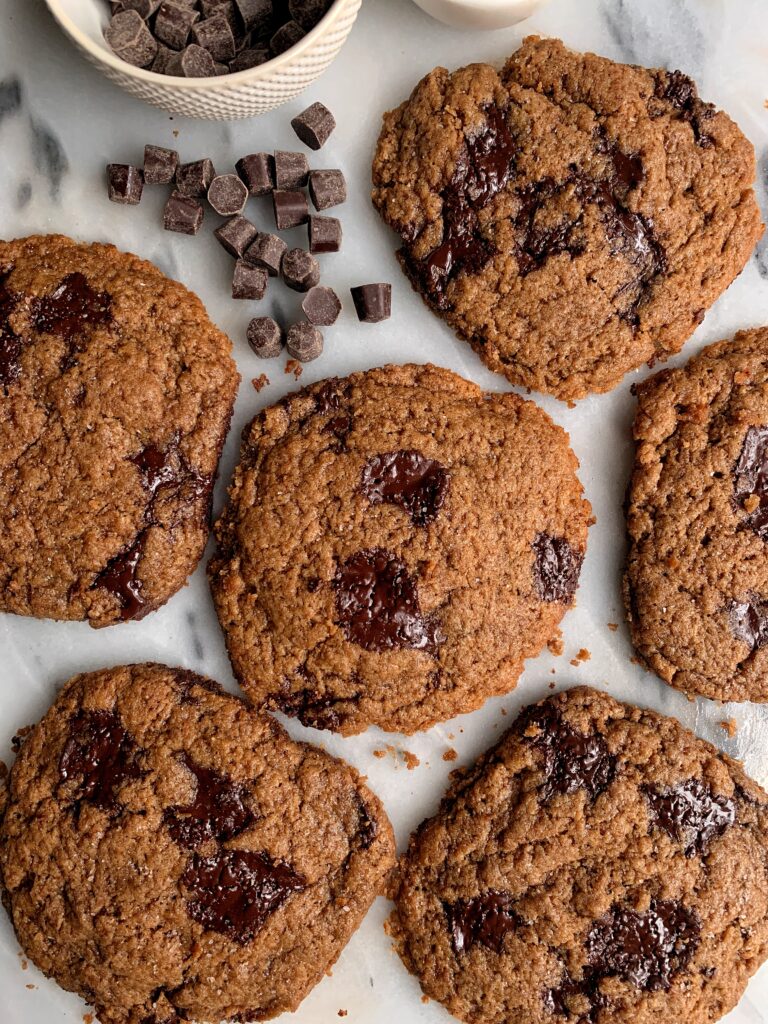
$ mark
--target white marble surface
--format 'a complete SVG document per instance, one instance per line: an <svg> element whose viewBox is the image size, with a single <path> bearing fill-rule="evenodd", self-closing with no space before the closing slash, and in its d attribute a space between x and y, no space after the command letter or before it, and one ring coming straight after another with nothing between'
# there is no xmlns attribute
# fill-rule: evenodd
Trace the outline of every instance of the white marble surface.
<svg viewBox="0 0 768 1024"><path fill-rule="evenodd" d="M123 94L82 61L57 30L40 0L0 0L0 235L8 237L40 231L63 231L79 238L108 240L151 259L200 294L217 323L232 336L244 380L217 490L218 507L233 465L240 428L255 411L295 386L279 361L259 362L244 343L244 329L254 307L228 299L229 259L205 229L196 239L164 233L159 227L163 191L148 189L139 209L108 204L102 179L105 162L140 161L145 141L178 147L186 160L209 155L220 169L253 150L294 147L289 118L311 100L322 99L334 110L341 126L313 165L345 168L351 186L350 201L341 209L346 235L343 253L326 258L325 278L346 300L344 318L328 333L326 354L306 369L301 383L390 361L435 361L495 390L507 387L423 307L399 273L394 257L395 240L379 222L368 201L369 165L381 111L399 102L422 74L438 63L451 67L475 60L502 60L528 30L561 36L569 45L624 60L681 69L697 79L702 96L726 108L752 139L759 154L759 197L765 208L768 182L768 11L764 0L553 0L524 25L492 34L461 33L439 26L407 0L367 0L348 43L329 72L298 101L255 121L230 125L175 120ZM290 726L359 765L386 803L402 846L414 825L434 810L452 767L440 757L452 745L463 765L491 743L521 704L542 696L552 678L560 687L583 681L671 714L744 762L755 779L768 784L768 707L692 702L633 665L618 590L625 539L620 508L630 463L629 429L634 405L628 387L645 369L605 396L586 399L572 410L548 398L541 402L569 431L582 464L581 476L598 520L592 531L577 607L564 621L565 655L531 661L514 695L489 702L483 710L409 739L372 732L347 740ZM62 681L77 671L133 660L153 659L184 665L234 685L201 569L185 590L145 621L96 632L81 624L48 623L0 615L0 757L10 761L10 737L17 728L39 719ZM292 1018L299 1024L336 1021L339 1008L348 1009L350 1024L389 1024L394 1019L421 1024L446 1024L451 1019L436 1003L423 1004L381 929L388 905L380 899L333 971ZM0 913L0 1023L51 1024L80 1021L86 1006L30 969L24 973L6 916ZM763 242L740 278L711 311L675 363L741 327L768 323L768 242ZM379 326L358 325L348 300L350 284L392 279L394 317ZM730 1024L768 1024L768 967L755 978ZM421 767L407 772L401 756L374 759L371 752L387 743L416 753ZM263 305L289 316L298 300L275 288ZM265 369L273 383L258 396L248 382ZM581 646L591 650L591 660L573 669L568 661ZM738 732L730 739L717 723L733 716ZM250 214L267 227L268 209L254 205ZM605 628L608 622L622 623L616 634Z"/></svg>

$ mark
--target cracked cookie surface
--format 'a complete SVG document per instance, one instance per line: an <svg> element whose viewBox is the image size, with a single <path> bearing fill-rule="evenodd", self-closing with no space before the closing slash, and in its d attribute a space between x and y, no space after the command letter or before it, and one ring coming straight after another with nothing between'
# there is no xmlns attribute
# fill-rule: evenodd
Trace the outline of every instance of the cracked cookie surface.
<svg viewBox="0 0 768 1024"><path fill-rule="evenodd" d="M43 618L88 620L94 627L140 617L164 603L183 585L202 555L208 534L212 488L239 381L228 338L211 323L200 301L182 285L165 277L155 266L106 244L79 244L61 236L38 236L0 244L0 504L3 510L0 534L0 610Z"/></svg>
<svg viewBox="0 0 768 1024"><path fill-rule="evenodd" d="M578 465L565 433L536 405L513 394L484 394L476 385L435 366L386 367L318 383L265 410L246 428L228 505L215 528L218 549L208 568L213 595L237 679L254 702L298 717L304 724L353 734L372 724L409 733L477 707L488 697L513 690L525 659L540 653L573 600L586 547L590 510L576 475Z"/></svg>
<svg viewBox="0 0 768 1024"><path fill-rule="evenodd" d="M458 775L436 815L416 830L392 880L391 895L397 905L389 924L398 951L425 991L467 1024L586 1024L644 1024L661 1020L711 1024L737 1003L749 978L768 956L768 795L745 775L740 765L669 718L619 702L583 686L526 708L503 739L474 765Z"/></svg>
<svg viewBox="0 0 768 1024"><path fill-rule="evenodd" d="M734 338L707 347L684 367L662 371L636 387L638 402L634 425L635 463L627 498L627 525L630 541L624 580L625 604L634 646L646 664L665 681L682 690L720 700L768 701L768 384L768 327L739 332Z"/></svg>
<svg viewBox="0 0 768 1024"><path fill-rule="evenodd" d="M422 80L405 103L385 115L373 163L373 201L383 218L401 237L400 264L426 302L470 343L487 365L515 383L571 400L613 388L629 370L679 351L718 296L742 270L763 228L752 190L755 168L753 147L729 117L698 98L694 83L682 74L618 64L597 56L572 52L557 40L529 37L500 70L478 63L452 73L438 67Z"/></svg>
<svg viewBox="0 0 768 1024"><path fill-rule="evenodd" d="M66 683L51 710L26 738L12 769L4 817L0 818L0 878L21 949L46 974L92 1003L102 1024L177 1024L182 1020L262 1020L294 1008L331 967L383 885L394 858L392 829L380 804L354 769L317 749L291 741L277 723L193 672L145 663L78 676Z"/></svg>

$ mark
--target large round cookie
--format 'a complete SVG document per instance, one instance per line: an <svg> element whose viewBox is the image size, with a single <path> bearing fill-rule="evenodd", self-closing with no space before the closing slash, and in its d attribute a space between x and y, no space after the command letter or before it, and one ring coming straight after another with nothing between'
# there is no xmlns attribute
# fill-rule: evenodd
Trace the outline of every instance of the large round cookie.
<svg viewBox="0 0 768 1024"><path fill-rule="evenodd" d="M565 432L534 404L513 394L484 394L477 386L435 366L391 366L315 384L262 413L246 428L228 505L215 529L219 548L209 567L213 595L236 676L253 701L297 716L303 723L354 734L371 724L408 733L473 709L490 696L512 690L527 658L537 654L554 633L574 594L585 550L590 511L576 475L577 463Z"/></svg>
<svg viewBox="0 0 768 1024"><path fill-rule="evenodd" d="M682 690L721 700L768 701L768 394L768 328L740 332L733 340L711 345L684 367L659 373L637 387L638 404L634 426L636 447L635 465L627 499L627 524L630 540L624 583L625 601L633 641L644 662L667 682Z"/></svg>
<svg viewBox="0 0 768 1024"><path fill-rule="evenodd" d="M399 953L424 990L467 1024L655 1024L660 1021L710 1024L736 1005L750 976L768 956L768 796L746 776L739 765L665 716L623 704L588 688L577 688L526 709L500 743L457 779L436 814L416 831L391 887L396 909L390 924Z"/></svg>
<svg viewBox="0 0 768 1024"><path fill-rule="evenodd" d="M754 176L754 149L729 117L698 99L694 83L683 74L617 64L591 54L573 53L557 40L530 37L499 71L481 63L450 73L439 67L426 76L399 109L386 113L373 164L373 201L386 222L402 236L401 265L430 306L470 343L487 365L513 382L569 399L613 388L628 370L678 351L714 301L743 268L763 228L751 187Z"/></svg>
<svg viewBox="0 0 768 1024"><path fill-rule="evenodd" d="M138 618L167 601L184 583L202 556L208 533L212 486L239 382L228 339L210 321L198 298L148 263L103 244L78 244L61 236L39 236L0 244L0 611L58 619L84 619L97 626Z"/></svg>
<svg viewBox="0 0 768 1024"><path fill-rule="evenodd" d="M8 804L0 825L0 881L20 946L42 971L92 1004L102 1024L176 1024L181 1020L262 1020L294 1008L332 965L382 887L395 856L391 828L382 807L352 768L313 747L292 742L276 722L191 672L146 663L78 676L67 683L51 710L27 738L11 772Z"/></svg>

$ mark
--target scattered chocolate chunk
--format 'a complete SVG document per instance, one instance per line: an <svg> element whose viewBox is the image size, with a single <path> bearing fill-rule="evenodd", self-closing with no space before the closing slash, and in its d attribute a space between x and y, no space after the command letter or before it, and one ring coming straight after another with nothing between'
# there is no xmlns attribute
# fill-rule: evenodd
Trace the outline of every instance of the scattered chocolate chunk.
<svg viewBox="0 0 768 1024"><path fill-rule="evenodd" d="M360 490L372 504L388 503L398 506L407 512L415 526L425 526L435 520L444 503L448 491L449 475L444 466L415 450L399 450L375 456L369 459L363 468L360 483Z"/></svg>
<svg viewBox="0 0 768 1024"><path fill-rule="evenodd" d="M146 145L144 152L144 163L143 167L144 181L148 184L171 184L174 180L179 163L178 153L173 150L153 145Z"/></svg>
<svg viewBox="0 0 768 1024"><path fill-rule="evenodd" d="M215 171L211 159L204 159L179 165L176 174L175 182L177 191L184 196L200 197L205 195L215 175Z"/></svg>
<svg viewBox="0 0 768 1024"><path fill-rule="evenodd" d="M342 309L341 303L337 295L331 288L322 286L312 286L302 301L302 309L308 321L315 326L329 326L335 323Z"/></svg>
<svg viewBox="0 0 768 1024"><path fill-rule="evenodd" d="M193 42L169 60L167 67L167 74L179 77L192 78L213 77L222 73L221 69L216 63L209 52Z"/></svg>
<svg viewBox="0 0 768 1024"><path fill-rule="evenodd" d="M246 218L236 215L214 230L214 235L223 247L233 256L237 258L243 257L259 233L255 225Z"/></svg>
<svg viewBox="0 0 768 1024"><path fill-rule="evenodd" d="M268 274L266 270L260 267L255 267L240 258L235 265L232 287L232 298L237 299L243 299L258 300L262 299L266 291L268 282Z"/></svg>
<svg viewBox="0 0 768 1024"><path fill-rule="evenodd" d="M111 202L129 205L137 205L142 197L144 182L144 177L140 169L129 165L121 164L107 164L108 197Z"/></svg>
<svg viewBox="0 0 768 1024"><path fill-rule="evenodd" d="M335 128L336 123L331 111L321 103L317 102L311 105L300 114L291 120L291 124L298 137L312 150L319 150L325 143Z"/></svg>
<svg viewBox="0 0 768 1024"><path fill-rule="evenodd" d="M285 862L272 859L267 853L236 849L220 849L210 857L203 857L195 853L181 880L191 895L187 905L190 916L207 930L217 932L242 945L247 944L261 928L267 919L281 907L293 893L300 892L306 887L306 881Z"/></svg>
<svg viewBox="0 0 768 1024"><path fill-rule="evenodd" d="M367 323L377 323L387 319L391 316L391 285L387 283L373 283L354 287L350 289L353 301L359 321Z"/></svg>
<svg viewBox="0 0 768 1024"><path fill-rule="evenodd" d="M460 900L444 907L455 953L459 954L467 952L478 942L497 953L502 953L504 939L507 933L516 931L522 921L513 909L513 898L510 893L491 890L480 896L465 900Z"/></svg>
<svg viewBox="0 0 768 1024"><path fill-rule="evenodd" d="M118 792L126 782L141 778L143 774L138 762L143 752L137 745L115 711L80 709L70 724L70 733L59 760L59 774L63 783L79 778L75 799L76 809L84 802L109 811L119 811Z"/></svg>
<svg viewBox="0 0 768 1024"><path fill-rule="evenodd" d="M745 599L731 601L727 608L730 629L735 638L745 643L754 651L762 648L768 645L768 600L756 594L749 594Z"/></svg>
<svg viewBox="0 0 768 1024"><path fill-rule="evenodd" d="M308 227L309 248L311 253L326 253L340 251L342 238L342 229L340 221L336 218L330 217L310 216Z"/></svg>
<svg viewBox="0 0 768 1024"><path fill-rule="evenodd" d="M283 257L281 270L284 283L290 288L296 291L305 292L319 283L320 275L320 270L318 262L309 252L300 248L294 248L287 251Z"/></svg>
<svg viewBox="0 0 768 1024"><path fill-rule="evenodd" d="M134 10L125 10L114 15L104 33L105 40L116 55L129 64L139 67L146 67L152 63L157 53L158 44L140 14Z"/></svg>
<svg viewBox="0 0 768 1024"><path fill-rule="evenodd" d="M710 788L697 779L691 779L672 788L645 787L644 791L648 804L652 824L666 832L671 839L682 844L687 858L697 855L706 856L712 840L722 835L736 821L736 809L733 800L723 796L715 796Z"/></svg>
<svg viewBox="0 0 768 1024"><path fill-rule="evenodd" d="M306 32L310 31L322 18L331 7L333 0L288 0L288 10L291 18Z"/></svg>
<svg viewBox="0 0 768 1024"><path fill-rule="evenodd" d="M251 196L259 196L269 194L273 189L275 184L274 171L274 161L272 155L265 153L254 153L241 158L236 165L236 170Z"/></svg>
<svg viewBox="0 0 768 1024"><path fill-rule="evenodd" d="M287 249L287 244L278 236L267 233L256 232L254 240L245 253L245 260L255 266L265 267L271 276L277 276L280 272L283 257Z"/></svg>
<svg viewBox="0 0 768 1024"><path fill-rule="evenodd" d="M248 344L256 355L262 358L272 358L280 355L284 342L282 329L276 321L269 317L259 317L251 320L248 327L247 334Z"/></svg>
<svg viewBox="0 0 768 1024"><path fill-rule="evenodd" d="M296 23L292 21L288 21L279 27L269 40L270 50L273 56L278 56L292 47L302 39L305 34L301 27Z"/></svg>
<svg viewBox="0 0 768 1024"><path fill-rule="evenodd" d="M174 50L180 51L186 46L193 24L199 20L201 14L191 7L183 4L175 3L170 0L163 0L158 10L154 23L154 34L158 40Z"/></svg>
<svg viewBox="0 0 768 1024"><path fill-rule="evenodd" d="M233 216L241 213L245 206L248 196L248 190L237 174L231 173L214 177L208 189L207 196L210 205L220 216Z"/></svg>
<svg viewBox="0 0 768 1024"><path fill-rule="evenodd" d="M307 322L298 322L289 326L287 334L287 350L289 355L303 363L316 359L323 352L323 337L318 328Z"/></svg>
<svg viewBox="0 0 768 1024"><path fill-rule="evenodd" d="M284 151L276 151L274 154L275 184L278 189L291 189L304 187L307 183L309 172L309 167L307 159L303 153Z"/></svg>
<svg viewBox="0 0 768 1024"><path fill-rule="evenodd" d="M193 849L212 839L221 843L226 842L243 833L255 820L256 816L249 806L247 799L247 787L198 764L189 754L184 753L180 760L195 779L195 795L189 804L167 807L164 816L164 822L174 842L183 847Z"/></svg>
<svg viewBox="0 0 768 1024"><path fill-rule="evenodd" d="M309 192L313 205L319 211L344 203L347 197L346 181L342 171L335 169L328 170L318 170L309 172Z"/></svg>
<svg viewBox="0 0 768 1024"><path fill-rule="evenodd" d="M303 192L294 190L279 190L275 189L272 194L275 222L279 231L302 225L307 222L309 215L307 198Z"/></svg>
<svg viewBox="0 0 768 1024"><path fill-rule="evenodd" d="M224 62L234 59L236 53L234 36L229 21L223 13L216 13L192 26L191 35L194 42L208 51L215 61Z"/></svg>
<svg viewBox="0 0 768 1024"><path fill-rule="evenodd" d="M338 623L349 641L369 651L380 651L404 648L420 650L433 656L443 638L436 622L421 613L416 582L401 559L391 552L380 547L356 552L339 565L332 582L335 591Z"/></svg>
<svg viewBox="0 0 768 1024"><path fill-rule="evenodd" d="M746 432L739 457L732 471L734 498L739 510L748 509L748 513L743 523L761 539L768 542L768 426L750 426Z"/></svg>
<svg viewBox="0 0 768 1024"><path fill-rule="evenodd" d="M583 554L574 550L564 538L551 536L545 533L538 533L532 545L534 552L534 582L540 598L546 602L554 602L571 603L578 583L583 558Z"/></svg>
<svg viewBox="0 0 768 1024"><path fill-rule="evenodd" d="M194 197L182 195L179 191L174 191L169 198L165 206L163 224L165 230L192 235L196 235L202 225L204 213L203 207L200 201Z"/></svg>
<svg viewBox="0 0 768 1024"><path fill-rule="evenodd" d="M238 12L246 32L253 33L258 36L267 29L273 17L273 0L234 0Z"/></svg>
<svg viewBox="0 0 768 1024"><path fill-rule="evenodd" d="M265 63L270 59L270 55L269 50L263 48L253 47L248 47L241 50L229 64L229 69L230 73L235 73L247 70Z"/></svg>

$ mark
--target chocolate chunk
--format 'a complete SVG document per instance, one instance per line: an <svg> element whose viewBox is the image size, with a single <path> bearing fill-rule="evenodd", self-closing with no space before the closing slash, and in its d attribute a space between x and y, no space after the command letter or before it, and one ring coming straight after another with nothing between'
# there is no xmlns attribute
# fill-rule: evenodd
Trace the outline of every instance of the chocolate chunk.
<svg viewBox="0 0 768 1024"><path fill-rule="evenodd" d="M304 725L312 728L337 729L340 723L339 717L333 707L336 701L333 695L324 696L309 688L271 695L268 706L273 707L292 717L296 718ZM299 669L299 674L304 675L303 671Z"/></svg>
<svg viewBox="0 0 768 1024"><path fill-rule="evenodd" d="M215 230L214 235L220 243L232 256L239 258L243 256L259 233L255 225L247 219L237 214Z"/></svg>
<svg viewBox="0 0 768 1024"><path fill-rule="evenodd" d="M491 890L480 896L465 900L461 900L444 906L452 941L453 949L456 954L467 952L478 942L497 954L502 952L505 937L508 932L514 932L520 925L521 919L513 910L513 898L510 893Z"/></svg>
<svg viewBox="0 0 768 1024"><path fill-rule="evenodd" d="M163 44L158 44L157 54L149 68L149 70L159 74L167 74L170 61L174 57L176 52Z"/></svg>
<svg viewBox="0 0 768 1024"><path fill-rule="evenodd" d="M338 622L348 640L371 652L403 648L419 650L434 656L443 637L436 622L421 613L416 582L404 563L394 554L381 547L356 552L339 565L332 582L336 593L336 606Z"/></svg>
<svg viewBox="0 0 768 1024"><path fill-rule="evenodd" d="M255 47L246 47L239 52L234 59L229 62L229 69L230 73L235 73L247 70L265 63L270 59L270 53L267 49Z"/></svg>
<svg viewBox="0 0 768 1024"><path fill-rule="evenodd" d="M439 462L426 458L421 452L414 450L399 450L369 458L361 473L360 490L372 504L390 503L406 510L415 526L424 526L435 520L444 503L448 491L449 477L447 470Z"/></svg>
<svg viewBox="0 0 768 1024"><path fill-rule="evenodd" d="M31 322L36 332L55 335L67 341L83 334L88 327L108 324L112 322L111 299L108 293L95 291L82 273L74 272L64 278L52 293L32 300L31 307Z"/></svg>
<svg viewBox="0 0 768 1024"><path fill-rule="evenodd" d="M140 169L129 165L119 164L107 164L108 198L112 202L128 205L137 205L140 201L143 193L144 177Z"/></svg>
<svg viewBox="0 0 768 1024"><path fill-rule="evenodd" d="M560 602L570 605L577 587L584 555L577 551L562 537L555 537L545 533L538 533L532 545L534 552L534 584L540 599L546 602Z"/></svg>
<svg viewBox="0 0 768 1024"><path fill-rule="evenodd" d="M223 14L227 19L234 32L238 26L238 19L235 12L233 0L199 0L198 5L204 20L219 14Z"/></svg>
<svg viewBox="0 0 768 1024"><path fill-rule="evenodd" d="M391 316L391 285L387 283L373 283L354 287L350 289L353 301L359 321L367 323L377 323L387 319Z"/></svg>
<svg viewBox="0 0 768 1024"><path fill-rule="evenodd" d="M251 265L240 258L235 265L232 287L232 299L243 299L258 300L262 299L266 291L268 282L268 275L265 269Z"/></svg>
<svg viewBox="0 0 768 1024"><path fill-rule="evenodd" d="M168 199L164 209L163 225L165 230L193 235L197 234L203 222L204 211L201 202L194 197L186 196L175 190Z"/></svg>
<svg viewBox="0 0 768 1024"><path fill-rule="evenodd" d="M710 788L697 779L691 779L672 788L645 787L644 792L648 803L652 824L666 832L671 839L683 845L686 857L697 855L706 856L712 840L722 835L736 821L736 810L734 802L729 798L714 795Z"/></svg>
<svg viewBox="0 0 768 1024"><path fill-rule="evenodd" d="M221 62L226 62L234 58L236 53L234 36L229 21L223 13L217 13L193 25L191 35L194 42L208 51L215 60Z"/></svg>
<svg viewBox="0 0 768 1024"><path fill-rule="evenodd" d="M179 162L178 153L173 150L153 145L146 145L144 152L144 179L147 184L169 184L174 181Z"/></svg>
<svg viewBox="0 0 768 1024"><path fill-rule="evenodd" d="M129 64L139 67L146 67L152 63L157 53L158 44L140 14L132 9L114 14L104 33L105 40L116 55Z"/></svg>
<svg viewBox="0 0 768 1024"><path fill-rule="evenodd" d="M309 215L307 199L302 191L287 191L275 189L272 194L275 222L279 231L302 225L307 222Z"/></svg>
<svg viewBox="0 0 768 1024"><path fill-rule="evenodd" d="M284 255L287 249L287 245L280 237L273 234L257 232L253 241L245 253L245 257L248 262L256 266L263 266L269 273L271 277L279 274Z"/></svg>
<svg viewBox="0 0 768 1024"><path fill-rule="evenodd" d="M274 152L275 183L278 189L290 189L303 187L307 184L309 169L307 158L303 153L283 151Z"/></svg>
<svg viewBox="0 0 768 1024"><path fill-rule="evenodd" d="M261 928L267 919L281 907L292 894L303 891L307 886L304 878L283 861L273 859L264 851L257 852L237 849L221 849L208 858L195 853L181 880L190 893L187 905L190 916L207 930L217 932L242 945L247 944Z"/></svg>
<svg viewBox="0 0 768 1024"><path fill-rule="evenodd" d="M245 206L249 192L237 174L231 173L214 177L208 189L207 196L210 206L221 216L233 216L241 213Z"/></svg>
<svg viewBox="0 0 768 1024"><path fill-rule="evenodd" d="M177 191L182 195L200 197L205 195L215 175L215 171L211 159L205 159L182 164L177 169L175 182Z"/></svg>
<svg viewBox="0 0 768 1024"><path fill-rule="evenodd" d="M589 965L603 977L616 976L646 991L668 990L673 978L687 967L699 946L701 926L697 914L677 901L652 899L649 910L643 912L616 906L602 919L593 925L586 942Z"/></svg>
<svg viewBox="0 0 768 1024"><path fill-rule="evenodd" d="M714 139L706 132L705 123L713 117L715 112L714 105L699 100L695 83L687 76L678 70L670 72L660 72L656 82L655 96L668 101L690 125L694 135L695 142L702 148L710 148L714 143Z"/></svg>
<svg viewBox="0 0 768 1024"><path fill-rule="evenodd" d="M288 0L288 10L291 18L306 32L310 31L324 16L331 7L333 0Z"/></svg>
<svg viewBox="0 0 768 1024"><path fill-rule="evenodd" d="M200 16L199 12L188 6L164 0L159 7L154 23L154 34L158 40L174 50L181 51L187 43L192 25L199 20Z"/></svg>
<svg viewBox="0 0 768 1024"><path fill-rule="evenodd" d="M280 355L284 342L282 329L276 321L269 317L259 317L251 320L248 326L247 333L248 343L254 353L261 358L272 358Z"/></svg>
<svg viewBox="0 0 768 1024"><path fill-rule="evenodd" d="M270 51L273 56L278 56L292 47L302 39L305 34L299 25L292 21L288 21L279 27L269 40Z"/></svg>
<svg viewBox="0 0 768 1024"><path fill-rule="evenodd" d="M245 185L250 195L257 196L269 194L274 189L274 161L272 155L265 153L254 153L241 158L236 165L236 171Z"/></svg>
<svg viewBox="0 0 768 1024"><path fill-rule="evenodd" d="M768 600L756 594L751 594L742 600L734 600L727 606L727 610L730 629L735 638L745 643L754 651L762 648L768 644Z"/></svg>
<svg viewBox="0 0 768 1024"><path fill-rule="evenodd" d="M235 0L235 4L246 32L260 33L268 27L273 15L273 0Z"/></svg>
<svg viewBox="0 0 768 1024"><path fill-rule="evenodd" d="M164 816L164 822L174 842L181 846L193 849L212 839L221 843L226 842L241 834L256 820L256 816L249 806L247 787L209 768L202 767L188 754L184 753L180 759L187 769L195 778L195 795L190 804L167 807Z"/></svg>
<svg viewBox="0 0 768 1024"><path fill-rule="evenodd" d="M743 509L748 499L758 498L757 505L749 511L744 521L744 525L753 531L762 541L768 541L768 426L751 426L746 432L739 457L732 471L733 481L734 499L739 509Z"/></svg>
<svg viewBox="0 0 768 1024"><path fill-rule="evenodd" d="M303 363L316 359L323 352L323 336L318 328L307 322L298 322L289 326L287 334L287 350L289 355Z"/></svg>
<svg viewBox="0 0 768 1024"><path fill-rule="evenodd" d="M335 128L336 123L332 113L321 102L315 102L290 121L295 132L302 142L314 151L319 150L325 143Z"/></svg>
<svg viewBox="0 0 768 1024"><path fill-rule="evenodd" d="M310 216L308 228L309 248L312 253L326 253L340 251L342 238L342 228L339 220L332 217Z"/></svg>
<svg viewBox="0 0 768 1024"><path fill-rule="evenodd" d="M20 368L19 361L22 349L22 343L10 324L10 318L19 303L19 296L8 288L7 281L12 268L6 268L0 271L0 386L7 395L7 390L18 378L20 374Z"/></svg>
<svg viewBox="0 0 768 1024"><path fill-rule="evenodd" d="M106 811L119 811L118 792L125 783L143 777L138 761L143 753L126 729L115 711L80 709L70 723L70 731L59 761L59 774L62 782L79 779L74 798L77 810L84 801Z"/></svg>
<svg viewBox="0 0 768 1024"><path fill-rule="evenodd" d="M315 286L310 288L302 302L302 309L308 321L315 326L329 326L335 323L342 309L341 303L336 294L331 288L322 286Z"/></svg>
<svg viewBox="0 0 768 1024"><path fill-rule="evenodd" d="M141 582L138 577L138 566L144 553L147 536L147 531L143 530L137 536L133 543L113 557L94 579L91 589L104 589L116 598L120 606L120 616L123 621L142 618L148 609Z"/></svg>
<svg viewBox="0 0 768 1024"><path fill-rule="evenodd" d="M318 262L310 253L300 248L294 248L287 251L283 257L281 270L284 283L290 288L296 291L305 292L319 283L320 275L320 270Z"/></svg>
<svg viewBox="0 0 768 1024"><path fill-rule="evenodd" d="M139 469L144 487L153 498L160 487L172 483L178 483L176 472L171 462L170 455L171 451L178 451L174 444L165 449L153 444L148 444L138 453L128 459Z"/></svg>
<svg viewBox="0 0 768 1024"><path fill-rule="evenodd" d="M360 844L363 849L369 849L378 834L378 824L371 816L367 807L358 796L359 807L358 834L360 838Z"/></svg>
<svg viewBox="0 0 768 1024"><path fill-rule="evenodd" d="M193 42L169 60L166 71L168 75L179 77L192 78L212 77L224 73L222 67L218 66L208 51Z"/></svg>
<svg viewBox="0 0 768 1024"><path fill-rule="evenodd" d="M609 786L615 777L617 765L615 756L611 754L603 737L597 734L585 735L575 730L562 716L557 707L550 703L526 707L515 726L521 735L530 741L533 747L544 755L543 768L544 781L539 789L540 799L544 804L556 794L568 795L584 789L593 801Z"/></svg>
<svg viewBox="0 0 768 1024"><path fill-rule="evenodd" d="M122 10L136 10L144 20L148 20L159 8L161 0L121 0L120 6Z"/></svg>
<svg viewBox="0 0 768 1024"><path fill-rule="evenodd" d="M309 193L314 206L319 211L344 203L347 197L345 177L339 169L313 171L309 172Z"/></svg>

